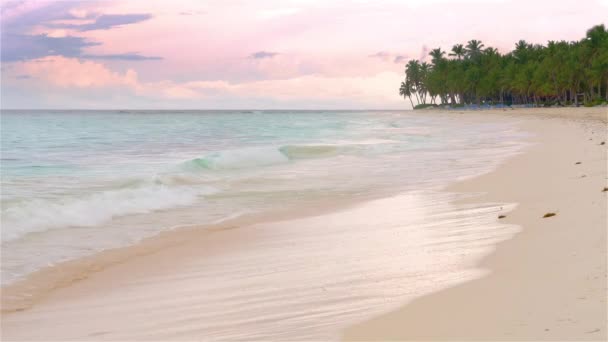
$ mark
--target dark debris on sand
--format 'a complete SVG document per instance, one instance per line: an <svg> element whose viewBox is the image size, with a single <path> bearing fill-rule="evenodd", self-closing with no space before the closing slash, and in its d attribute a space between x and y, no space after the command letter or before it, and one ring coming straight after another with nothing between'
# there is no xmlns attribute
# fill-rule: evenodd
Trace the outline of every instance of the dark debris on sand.
<svg viewBox="0 0 608 342"><path fill-rule="evenodd" d="M542 217L544 218L553 217L551 216L556 216L556 213L549 212L551 213L547 213Z"/></svg>

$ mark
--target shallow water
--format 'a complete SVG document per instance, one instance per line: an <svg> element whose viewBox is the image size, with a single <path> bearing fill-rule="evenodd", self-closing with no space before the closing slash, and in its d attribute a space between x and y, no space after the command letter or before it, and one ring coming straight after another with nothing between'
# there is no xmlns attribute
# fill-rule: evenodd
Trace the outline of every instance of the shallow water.
<svg viewBox="0 0 608 342"><path fill-rule="evenodd" d="M132 244L143 238L177 226L210 224L232 217L278 209L295 210L319 200L382 197L405 192L437 189L451 182L489 171L508 156L520 150L522 133L516 130L513 122L481 123L452 116L428 113L364 111L349 112L291 111L194 111L182 112L160 111L3 111L1 116L2 154L2 283L7 284L45 266L80 257L104 249Z"/></svg>

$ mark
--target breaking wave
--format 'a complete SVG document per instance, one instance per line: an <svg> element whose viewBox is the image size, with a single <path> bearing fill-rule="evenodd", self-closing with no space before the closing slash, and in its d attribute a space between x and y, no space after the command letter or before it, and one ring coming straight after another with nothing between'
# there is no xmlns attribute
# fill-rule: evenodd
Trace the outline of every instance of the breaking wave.
<svg viewBox="0 0 608 342"><path fill-rule="evenodd" d="M17 239L29 233L38 232L68 227L89 227L99 225L118 217L135 214L140 214L193 204L201 196L215 192L214 188L206 187L178 186L174 187L161 184L148 184L143 186L122 188L97 192L79 197L73 196L66 196L61 199L37 199L27 200L4 207L2 211L2 224L11 229L2 229L2 241L4 242Z"/></svg>

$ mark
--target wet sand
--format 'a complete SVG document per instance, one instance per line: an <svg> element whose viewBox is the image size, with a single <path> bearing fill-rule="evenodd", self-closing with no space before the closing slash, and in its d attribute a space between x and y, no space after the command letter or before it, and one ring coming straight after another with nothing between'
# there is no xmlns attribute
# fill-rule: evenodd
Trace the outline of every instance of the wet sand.
<svg viewBox="0 0 608 342"><path fill-rule="evenodd" d="M607 184L607 151L602 142L607 141L606 128L608 108L597 108L532 109L487 112L489 121L494 115L515 117L522 120L522 127L535 134L533 140L536 144L525 153L512 159L492 173L451 186L450 191L483 193L472 201L505 202L518 203L517 208L500 220L520 226L524 229L511 240L499 244L495 253L484 259L479 266L492 272L485 277L417 299L397 310L366 321L347 329L343 337L346 340L482 340L486 341L503 340L535 341L546 340L607 340L606 302L607 193L602 191ZM553 217L543 218L546 213L556 213Z"/></svg>

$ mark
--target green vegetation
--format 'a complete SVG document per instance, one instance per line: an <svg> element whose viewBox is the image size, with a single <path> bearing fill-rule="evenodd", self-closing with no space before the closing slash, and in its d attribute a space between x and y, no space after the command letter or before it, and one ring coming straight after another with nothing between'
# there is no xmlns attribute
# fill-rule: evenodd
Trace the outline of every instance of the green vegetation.
<svg viewBox="0 0 608 342"><path fill-rule="evenodd" d="M422 104L418 104L413 107L415 109L422 109L432 107L437 107L437 105L436 104L432 104L420 103Z"/></svg>
<svg viewBox="0 0 608 342"><path fill-rule="evenodd" d="M554 105L578 105L582 102L586 107L608 102L608 32L603 24L592 27L580 41L549 41L547 45L530 44L523 40L519 41L512 52L503 54L477 40L471 40L465 45L455 44L448 55L439 48L430 51L431 63L410 60L405 67L405 79L401 84L399 91L400 95L409 100L413 108L423 108L429 105L447 105L456 106L490 104L547 106Z"/></svg>

